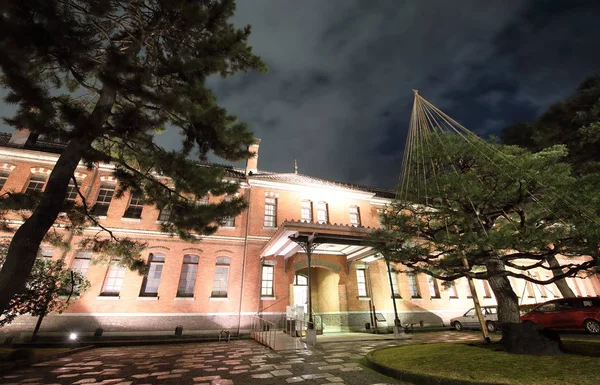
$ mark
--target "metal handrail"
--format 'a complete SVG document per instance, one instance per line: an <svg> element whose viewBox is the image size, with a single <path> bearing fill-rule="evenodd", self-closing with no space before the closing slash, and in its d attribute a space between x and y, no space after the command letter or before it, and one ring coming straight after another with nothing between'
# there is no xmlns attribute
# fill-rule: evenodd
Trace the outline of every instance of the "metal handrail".
<svg viewBox="0 0 600 385"><path fill-rule="evenodd" d="M274 323L266 320L258 316L253 316L252 321L251 334L251 338L264 345L274 350L276 339L277 328Z"/></svg>

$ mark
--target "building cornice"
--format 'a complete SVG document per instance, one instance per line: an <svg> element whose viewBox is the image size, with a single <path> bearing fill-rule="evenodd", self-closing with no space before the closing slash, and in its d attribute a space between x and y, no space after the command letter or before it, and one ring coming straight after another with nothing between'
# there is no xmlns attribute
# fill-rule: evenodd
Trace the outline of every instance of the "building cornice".
<svg viewBox="0 0 600 385"><path fill-rule="evenodd" d="M275 189L279 190L301 192L308 195L323 195L324 193L328 193L349 198L368 200L375 196L376 193L359 191L355 191L343 188L339 188L331 186L308 186L282 182L253 179L250 176L247 181L251 187L259 187Z"/></svg>

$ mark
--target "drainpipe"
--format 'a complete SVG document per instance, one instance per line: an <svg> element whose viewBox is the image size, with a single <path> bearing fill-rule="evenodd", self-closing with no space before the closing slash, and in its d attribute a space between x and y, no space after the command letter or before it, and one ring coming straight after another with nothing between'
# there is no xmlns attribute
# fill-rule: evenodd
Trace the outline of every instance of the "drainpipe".
<svg viewBox="0 0 600 385"><path fill-rule="evenodd" d="M240 292L239 309L237 335L239 339L241 324L242 311L243 299L243 293L245 277L245 271L247 256L248 239L249 229L249 215L250 211L251 191L249 183L248 186L248 207L246 210L246 221L244 242L243 257L242 271Z"/></svg>

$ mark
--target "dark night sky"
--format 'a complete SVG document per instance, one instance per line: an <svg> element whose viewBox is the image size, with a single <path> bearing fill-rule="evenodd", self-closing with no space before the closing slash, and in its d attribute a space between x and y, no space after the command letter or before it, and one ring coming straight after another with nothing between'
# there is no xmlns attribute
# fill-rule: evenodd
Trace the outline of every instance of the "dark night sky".
<svg viewBox="0 0 600 385"><path fill-rule="evenodd" d="M259 169L281 172L293 172L293 162L297 158L300 173L333 180L392 188L397 181L413 98L412 88L418 88L420 94L470 129L484 135L492 133L511 123L535 119L551 104L570 94L585 77L600 70L599 30L600 2L571 0L535 1L509 0L418 1L382 0L239 0L234 22L238 25L252 24L250 43L268 65L270 73L239 75L227 79L213 78L210 82L221 104L245 121L262 141L259 156ZM169 147L178 146L178 134L166 132L158 141ZM0 103L0 113L11 111Z"/></svg>

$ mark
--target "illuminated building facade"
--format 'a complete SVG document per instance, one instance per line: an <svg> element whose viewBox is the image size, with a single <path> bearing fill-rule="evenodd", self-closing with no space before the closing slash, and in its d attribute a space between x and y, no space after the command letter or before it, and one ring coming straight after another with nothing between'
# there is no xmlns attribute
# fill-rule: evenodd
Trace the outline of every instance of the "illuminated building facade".
<svg viewBox="0 0 600 385"><path fill-rule="evenodd" d="M42 257L64 258L71 268L83 272L92 285L64 314L51 314L44 321L40 334L93 333L96 328L102 328L105 334L172 334L176 326L182 326L185 334L214 333L225 328L234 332L248 332L253 317L259 315L281 326L288 306L306 306L308 299L308 266L306 252L293 237L317 235L317 243L311 255L312 306L317 326L327 332L364 329L366 323L372 323L372 310L383 314L390 327L394 322L393 300L402 324L447 325L448 320L473 306L466 280L458 280L449 288L423 274L411 274L399 266L393 269L391 284L386 263L361 241L373 229L379 227L379 213L393 198L393 191L332 182L296 173L274 173L258 170L258 143L253 149L257 156L248 160L246 169L227 168L227 178L240 183L239 193L247 199L250 208L236 217L225 220L214 235L203 237L200 243L189 243L160 232L159 223L168 219L168 213L143 204L140 198L129 194L117 199L113 194L118 181L113 178L111 164L101 164L90 171L81 165L76 175L80 189L102 224L119 236L135 238L148 243L144 255L150 266L146 277L117 266L90 263L93 253L78 248L79 236L73 237L73 249L63 256L62 251L45 244L41 249ZM42 190L61 149L60 145L40 141L26 149L27 131L0 135L0 187L3 191ZM513 286L523 303L541 302L559 295L555 285L540 286L513 280ZM569 280L574 290L580 296L600 295L600 285L597 277ZM35 323L32 317L21 317L1 332L31 332ZM493 294L487 282L476 281L482 305L495 304ZM18 226L22 219L17 213L9 214L12 225ZM541 278L550 276L547 270L532 271ZM67 199L79 199L72 185ZM99 228L88 228L89 233L99 232ZM223 198L208 196L208 202ZM10 240L10 233L1 236Z"/></svg>

